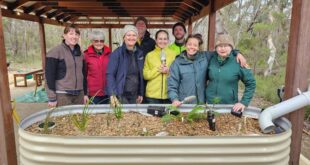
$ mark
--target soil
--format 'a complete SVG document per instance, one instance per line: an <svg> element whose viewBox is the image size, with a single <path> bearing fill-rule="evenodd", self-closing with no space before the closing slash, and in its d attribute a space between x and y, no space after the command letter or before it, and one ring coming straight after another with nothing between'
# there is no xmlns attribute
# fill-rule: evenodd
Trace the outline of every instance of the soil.
<svg viewBox="0 0 310 165"><path fill-rule="evenodd" d="M209 129L209 125L206 119L192 122L177 120L179 119L173 120L166 124L158 117L142 115L142 114L134 112L124 113L123 119L117 120L113 114L90 114L87 127L85 131L80 131L72 122L70 115L55 117L51 117L50 121L54 121L57 125L48 132L50 134L65 136L157 136L163 135L166 136L213 136L232 135L236 136L249 135L260 135L262 134L259 127L258 120L244 117L240 118L233 116L230 114L221 114L216 116L216 131L212 131ZM26 129L28 131L36 133L43 134L44 130L37 128L40 123L36 123ZM186 116L185 112L182 116Z"/></svg>

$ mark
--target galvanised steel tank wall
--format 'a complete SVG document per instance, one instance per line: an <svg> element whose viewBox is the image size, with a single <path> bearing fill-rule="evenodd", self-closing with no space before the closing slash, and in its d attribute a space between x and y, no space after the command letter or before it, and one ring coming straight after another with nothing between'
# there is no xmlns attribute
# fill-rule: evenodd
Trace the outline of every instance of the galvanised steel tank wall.
<svg viewBox="0 0 310 165"><path fill-rule="evenodd" d="M229 136L199 136L177 137L170 136L164 137L115 137L93 136L79 136L81 137L69 136L41 135L28 132L24 130L28 126L45 118L47 111L43 111L34 114L28 117L21 122L19 130L19 137L20 163L23 165L126 165L165 165L197 165L201 164L228 165L283 165L288 164L290 147L290 141L291 131L289 121L283 118L278 120L281 126L285 131L279 134L267 135ZM71 113L81 112L82 106L66 106L56 110L52 115L62 115ZM135 110L145 113L147 105L124 105L124 111ZM108 106L104 105L90 106L92 113L101 113L108 110ZM249 107L243 114L258 117L260 112L259 108ZM230 112L231 106L223 105L215 106L220 113ZM194 105L183 105L180 111L189 111Z"/></svg>

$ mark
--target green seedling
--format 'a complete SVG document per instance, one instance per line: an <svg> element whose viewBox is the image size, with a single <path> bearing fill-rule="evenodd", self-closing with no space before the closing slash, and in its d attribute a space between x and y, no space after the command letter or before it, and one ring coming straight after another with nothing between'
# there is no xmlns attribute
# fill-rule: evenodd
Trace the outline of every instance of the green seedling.
<svg viewBox="0 0 310 165"><path fill-rule="evenodd" d="M53 108L48 112L44 121L43 129L43 133L46 134L50 133L49 132L49 129L48 129L51 124L50 125L51 121L50 123L50 118L52 114L56 108L55 106L54 108Z"/></svg>
<svg viewBox="0 0 310 165"><path fill-rule="evenodd" d="M166 125L171 122L175 120L181 119L182 118L182 114L181 114L179 109L178 108L178 107L171 105L166 108L166 113L161 119L162 122L166 124L164 125Z"/></svg>
<svg viewBox="0 0 310 165"><path fill-rule="evenodd" d="M205 107L202 105L197 105L188 113L187 120L189 122L198 121L204 119L206 119L206 115L205 113L201 113L201 112L205 112Z"/></svg>
<svg viewBox="0 0 310 165"><path fill-rule="evenodd" d="M84 104L83 110L81 115L75 114L74 113L71 117L71 120L76 127L81 131L84 132L86 130L89 119L90 112L89 105L93 101L95 96L94 96L90 98L85 105Z"/></svg>

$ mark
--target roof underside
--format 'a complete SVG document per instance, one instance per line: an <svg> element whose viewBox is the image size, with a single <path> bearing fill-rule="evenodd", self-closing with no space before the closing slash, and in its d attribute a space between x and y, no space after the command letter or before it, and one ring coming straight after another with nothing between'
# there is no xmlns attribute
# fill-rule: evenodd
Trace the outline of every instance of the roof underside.
<svg viewBox="0 0 310 165"><path fill-rule="evenodd" d="M59 0L41 0L37 1L21 0L4 0L1 5L3 16L14 18L40 22L39 21L50 24L61 24L72 23L87 27L121 27L125 24L132 24L137 16L145 16L148 20L150 26L156 27L161 27L170 26L176 22L186 22L190 18L195 20L210 13L209 12L212 0L158 0L154 1L136 0ZM236 0L214 0L214 8L217 10Z"/></svg>

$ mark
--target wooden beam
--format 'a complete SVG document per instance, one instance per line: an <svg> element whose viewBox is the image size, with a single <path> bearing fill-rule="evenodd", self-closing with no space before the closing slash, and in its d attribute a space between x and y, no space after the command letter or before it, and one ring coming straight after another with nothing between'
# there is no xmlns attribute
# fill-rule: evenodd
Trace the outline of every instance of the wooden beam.
<svg viewBox="0 0 310 165"><path fill-rule="evenodd" d="M216 11L232 3L236 1L237 0L216 0L215 2L214 0L214 5L215 11Z"/></svg>
<svg viewBox="0 0 310 165"><path fill-rule="evenodd" d="M30 0L16 0L15 2L11 3L7 3L7 5L8 9L13 11L14 9L18 8L29 1Z"/></svg>
<svg viewBox="0 0 310 165"><path fill-rule="evenodd" d="M123 24L75 24L80 28L122 28L126 25L125 24L121 25ZM169 25L169 24L162 25L164 24L148 24L148 29L152 29L153 28L157 29L161 28L165 28L169 29L173 27L173 24Z"/></svg>
<svg viewBox="0 0 310 165"><path fill-rule="evenodd" d="M192 25L191 17L189 18L188 29L188 34L192 34L192 28L193 30Z"/></svg>
<svg viewBox="0 0 310 165"><path fill-rule="evenodd" d="M214 0L214 5L215 11L216 11L234 2L235 1L237 0L216 0L215 2ZM203 17L209 14L210 12L209 7L210 3L209 5L204 7L204 8L200 10L199 14L195 15L192 19L193 23L194 22Z"/></svg>
<svg viewBox="0 0 310 165"><path fill-rule="evenodd" d="M43 22L44 23L53 25L64 26L68 24L62 22L50 19L48 19L40 17L33 15L26 14L24 13L20 13L20 15L16 15L15 12L13 12L9 10L1 9L3 16L7 17L12 18L23 20L31 21L35 22L39 22L41 18Z"/></svg>
<svg viewBox="0 0 310 165"><path fill-rule="evenodd" d="M6 60L5 44L4 39L3 29L2 18L2 13L0 9L0 48L1 46L0 53L0 88L1 93L0 98L0 145L0 164L3 165L17 165L17 159L15 142L14 129L12 118L12 114L11 99L9 85L8 74Z"/></svg>
<svg viewBox="0 0 310 165"><path fill-rule="evenodd" d="M214 50L215 46L215 41L216 25L216 13L214 1L216 0L209 0L209 5L208 5L210 9L208 10L210 11L209 15L208 32L208 50L210 51Z"/></svg>
<svg viewBox="0 0 310 165"><path fill-rule="evenodd" d="M40 10L35 13L38 17L39 16L46 13L47 12L51 10L52 10L52 9L48 7L44 7L44 8Z"/></svg>
<svg viewBox="0 0 310 165"><path fill-rule="evenodd" d="M42 20L38 22L39 26L39 35L40 39L41 55L42 65L43 71L45 67L46 53L46 47L45 32L44 23L42 21Z"/></svg>
<svg viewBox="0 0 310 165"><path fill-rule="evenodd" d="M34 11L42 7L43 5L40 3L36 3L28 7L24 8L24 13L28 14L29 13Z"/></svg>
<svg viewBox="0 0 310 165"><path fill-rule="evenodd" d="M308 85L310 58L309 54L310 50L310 42L309 38L310 34L310 24L309 20L310 16L310 0L293 0L291 21L287 61L285 83L285 99L288 99L292 97L297 95L297 88L300 88L301 91L306 91L308 86ZM289 114L289 120L291 121L292 127L291 145L289 165L298 165L300 156L302 135L303 130L304 112L304 108Z"/></svg>
<svg viewBox="0 0 310 165"><path fill-rule="evenodd" d="M112 30L111 29L113 28L109 28L109 46L111 51L112 49L112 42L113 44L112 39Z"/></svg>

